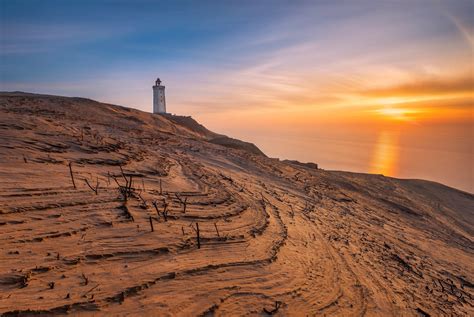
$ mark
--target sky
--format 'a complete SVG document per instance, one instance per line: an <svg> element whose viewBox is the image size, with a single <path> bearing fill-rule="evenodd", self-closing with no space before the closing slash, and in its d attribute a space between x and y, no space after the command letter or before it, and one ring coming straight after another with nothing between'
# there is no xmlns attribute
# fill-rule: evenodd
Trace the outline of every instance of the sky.
<svg viewBox="0 0 474 317"><path fill-rule="evenodd" d="M0 0L0 91L23 91L85 97L148 111L152 109L152 86L156 77L160 77L165 87L168 112L192 116L214 131L246 139L261 145L272 156L311 159L316 158L300 150L298 155L291 146L282 146L275 136L317 139L329 130L343 138L366 133L378 139L388 130L407 130L426 125L464 127L456 136L457 151L472 151L472 132L474 95L473 91L474 1L407 0L391 1L328 1L104 1ZM447 147L454 140L447 138Z"/></svg>

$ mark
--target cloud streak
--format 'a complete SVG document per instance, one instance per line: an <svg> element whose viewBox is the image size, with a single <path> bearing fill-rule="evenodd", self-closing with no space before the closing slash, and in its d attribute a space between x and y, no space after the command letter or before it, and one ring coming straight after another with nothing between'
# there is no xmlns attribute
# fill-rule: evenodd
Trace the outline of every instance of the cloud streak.
<svg viewBox="0 0 474 317"><path fill-rule="evenodd" d="M381 88L370 89L362 92L363 95L375 97L404 96L429 95L451 95L474 94L473 90L474 84L474 77L469 74L467 75L461 76L454 78L433 78L413 80L412 82L407 83L403 83L399 85Z"/></svg>

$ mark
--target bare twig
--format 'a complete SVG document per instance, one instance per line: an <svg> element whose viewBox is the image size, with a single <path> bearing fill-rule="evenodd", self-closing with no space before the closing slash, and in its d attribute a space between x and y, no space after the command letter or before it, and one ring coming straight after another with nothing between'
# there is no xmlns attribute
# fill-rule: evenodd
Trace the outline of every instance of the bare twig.
<svg viewBox="0 0 474 317"><path fill-rule="evenodd" d="M166 222L168 219L168 211L167 207L168 209L168 204L164 198L163 201L164 208L162 213L165 220Z"/></svg>
<svg viewBox="0 0 474 317"><path fill-rule="evenodd" d="M153 217L149 216L149 220L151 229L151 232L154 232L153 221L152 223L152 218Z"/></svg>
<svg viewBox="0 0 474 317"><path fill-rule="evenodd" d="M183 206L183 213L187 212L186 211L187 205L187 198L189 197L185 197L184 201L178 193L175 193L175 195L178 200Z"/></svg>
<svg viewBox="0 0 474 317"><path fill-rule="evenodd" d="M219 231L217 226L217 222L215 222L214 225L216 232L218 237L220 237Z"/></svg>
<svg viewBox="0 0 474 317"><path fill-rule="evenodd" d="M82 273L82 277L84 280L84 285L88 285L89 281L89 279L84 275L86 274Z"/></svg>
<svg viewBox="0 0 474 317"><path fill-rule="evenodd" d="M99 183L98 178L98 176L96 180L96 184L95 188L91 186L86 178L84 178L85 183L86 183L91 190L95 192L96 196L98 193Z"/></svg>
<svg viewBox="0 0 474 317"><path fill-rule="evenodd" d="M123 170L121 165L119 165L119 166L121 173L121 174L124 179L126 183L125 187L128 187L128 181Z"/></svg>
<svg viewBox="0 0 474 317"><path fill-rule="evenodd" d="M141 195L141 193L137 193L138 196L142 202L140 205L140 207L144 209L148 209L147 201L144 199L143 198Z"/></svg>
<svg viewBox="0 0 474 317"><path fill-rule="evenodd" d="M97 285L88 290L87 292L82 295L83 297L87 295L89 293L95 289L100 285L98 283Z"/></svg>
<svg viewBox="0 0 474 317"><path fill-rule="evenodd" d="M115 176L110 174L110 177L114 180L118 187L122 187Z"/></svg>
<svg viewBox="0 0 474 317"><path fill-rule="evenodd" d="M157 213L158 221L160 217L160 212L157 205L157 201L156 200L152 202L152 204L154 207Z"/></svg>
<svg viewBox="0 0 474 317"><path fill-rule="evenodd" d="M201 246L200 239L200 234L199 225L197 221L196 223L196 232L197 238L198 248L199 250Z"/></svg>
<svg viewBox="0 0 474 317"><path fill-rule="evenodd" d="M76 188L77 190L76 185L74 179L73 171L72 170L72 164L73 163L69 162L69 167L71 179L75 190Z"/></svg>
<svg viewBox="0 0 474 317"><path fill-rule="evenodd" d="M131 196L132 192L132 185L133 181L132 179L132 175L130 175L128 186L128 190L127 192L129 197Z"/></svg>
<svg viewBox="0 0 474 317"><path fill-rule="evenodd" d="M114 180L115 181L122 196L124 201L127 201L129 196L130 198L133 194L137 194L137 193L136 189L132 187L133 183L133 179L131 174L127 180L127 178L121 166L119 166L121 173L122 176L125 181L125 186L122 186L118 181L114 175L110 175ZM145 204L145 208L146 206L146 202L143 200Z"/></svg>
<svg viewBox="0 0 474 317"><path fill-rule="evenodd" d="M99 182L99 180L97 176L96 178L96 185L95 190L96 196L98 194Z"/></svg>
<svg viewBox="0 0 474 317"><path fill-rule="evenodd" d="M167 220L168 222L168 204L164 198L163 201L163 212L162 210L161 214L166 222ZM159 219L160 215L160 211L159 210L157 201L156 200L152 202L153 206L154 206L158 216Z"/></svg>
<svg viewBox="0 0 474 317"><path fill-rule="evenodd" d="M232 178L225 175L221 173L220 174L223 179L228 181L233 184L234 182Z"/></svg>
<svg viewBox="0 0 474 317"><path fill-rule="evenodd" d="M263 308L263 311L268 314L271 315L273 315L278 312L279 308L280 308L282 303L279 301L275 301L275 305L274 309L270 310L265 309L267 308Z"/></svg>

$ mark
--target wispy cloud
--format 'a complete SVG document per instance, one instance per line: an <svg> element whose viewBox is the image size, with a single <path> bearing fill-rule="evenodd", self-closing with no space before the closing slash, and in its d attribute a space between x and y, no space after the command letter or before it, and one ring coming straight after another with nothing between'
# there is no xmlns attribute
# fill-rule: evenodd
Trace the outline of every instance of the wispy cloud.
<svg viewBox="0 0 474 317"><path fill-rule="evenodd" d="M370 89L362 92L362 94L374 97L407 96L434 95L447 95L474 94L474 77L470 74L459 76L454 78L444 77L414 79L410 82L388 87Z"/></svg>
<svg viewBox="0 0 474 317"><path fill-rule="evenodd" d="M463 36L467 43L471 48L472 49L474 49L474 27L465 23L464 23L458 18L451 14L447 14L447 15L459 31L462 36Z"/></svg>
<svg viewBox="0 0 474 317"><path fill-rule="evenodd" d="M93 25L84 25L80 24L74 25L49 24L41 25L12 23L14 24L2 25L1 31L0 54L6 54L10 55L15 54L29 54L54 51L73 45L92 43L98 40L109 38L120 35L120 36L132 30L124 26L117 28L104 29Z"/></svg>

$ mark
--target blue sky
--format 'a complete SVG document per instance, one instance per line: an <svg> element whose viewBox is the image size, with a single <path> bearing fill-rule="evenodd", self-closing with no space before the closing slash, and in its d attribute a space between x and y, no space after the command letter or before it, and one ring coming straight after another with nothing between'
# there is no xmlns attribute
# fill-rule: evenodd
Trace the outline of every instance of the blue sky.
<svg viewBox="0 0 474 317"><path fill-rule="evenodd" d="M219 64L219 57L211 50L216 46L223 45L270 23L272 19L280 19L283 12L272 8L264 3L256 5L250 3L241 5L237 1L224 4L220 2L192 1L25 1L2 1L2 68L6 78L1 79L10 81L61 80L91 76L95 73L131 68L156 67L156 72L186 63L212 63Z"/></svg>

